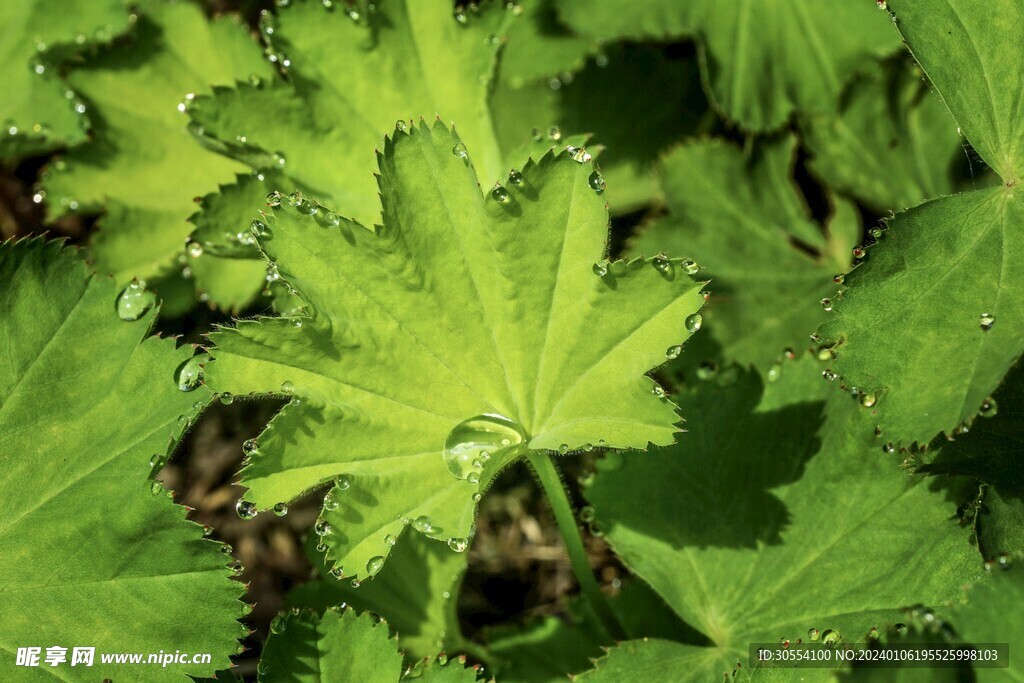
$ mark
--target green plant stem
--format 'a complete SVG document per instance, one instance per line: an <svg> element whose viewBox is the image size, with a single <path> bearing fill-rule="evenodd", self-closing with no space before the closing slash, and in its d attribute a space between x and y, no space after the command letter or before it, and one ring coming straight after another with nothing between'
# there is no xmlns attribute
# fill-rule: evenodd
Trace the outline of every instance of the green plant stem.
<svg viewBox="0 0 1024 683"><path fill-rule="evenodd" d="M549 454L541 451L531 451L527 453L528 461L535 472L554 512L555 519L567 550L571 565L582 592L603 628L614 640L625 640L627 636L595 579L571 505L558 472Z"/></svg>

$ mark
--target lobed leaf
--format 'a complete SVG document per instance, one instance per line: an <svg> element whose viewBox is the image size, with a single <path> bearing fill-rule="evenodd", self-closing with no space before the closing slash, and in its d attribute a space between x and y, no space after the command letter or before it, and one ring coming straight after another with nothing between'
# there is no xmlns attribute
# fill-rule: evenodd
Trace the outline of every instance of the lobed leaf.
<svg viewBox="0 0 1024 683"><path fill-rule="evenodd" d="M957 598L961 584L980 577L980 563L964 532L958 533L947 502L918 478L910 478L864 433L863 424L871 421L870 409L832 391L828 401L816 365L808 359L786 364L777 380L764 386L757 374L740 371L734 380L694 387L680 396L680 407L690 418L690 434L679 446L639 459L604 458L589 497L612 546L627 565L650 584L684 620L708 637L712 646L672 649L685 667L675 680L711 680L745 663L748 643L810 637L809 629L833 629L850 641L900 616L899 607L915 603L936 604ZM635 500L658 500L658 506L637 506ZM701 519L699 527L686 522Z"/></svg>
<svg viewBox="0 0 1024 683"><path fill-rule="evenodd" d="M114 273L121 284L134 277L152 278L172 268L192 228L186 219L196 210L192 199L229 180L246 167L203 149L194 139L179 108L189 93L202 93L212 84L229 83L252 74L268 74L268 65L236 17L207 21L198 7L182 2L152 3L138 21L131 39L101 51L70 73L69 82L84 97L95 116L91 142L70 150L44 177L43 184L50 201L51 219L70 212L105 212L100 229L91 243L92 255L100 271Z"/></svg>
<svg viewBox="0 0 1024 683"><path fill-rule="evenodd" d="M593 447L601 438L613 449L672 443L677 419L673 404L644 372L657 365L696 328L702 288L669 259L606 263L607 214L601 196L592 188L593 167L561 153L524 166L521 181L483 197L458 137L438 121L431 127L424 123L387 141L379 158L384 227L372 232L297 194L275 207L260 243L282 279L294 287L313 313L312 318L250 320L211 336L216 345L209 381L219 391L293 396L292 402L270 423L241 478L257 506L264 509L334 480L333 507L325 510L321 530L336 572L364 576L378 571L390 549L385 537L398 535L406 525L462 548L472 532L473 495L527 448L564 451ZM452 449L447 462L442 456L447 440Z"/></svg>

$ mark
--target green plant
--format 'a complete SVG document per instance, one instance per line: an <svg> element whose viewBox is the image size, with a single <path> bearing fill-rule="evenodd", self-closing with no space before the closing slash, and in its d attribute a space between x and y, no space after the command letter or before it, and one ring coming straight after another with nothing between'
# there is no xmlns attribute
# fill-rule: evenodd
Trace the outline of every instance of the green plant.
<svg viewBox="0 0 1024 683"><path fill-rule="evenodd" d="M9 514L0 531L0 638L2 680L1015 680L1020 677L1024 473L1018 204L1023 0L20 1L0 9L11 98L0 103L0 492ZM496 559L473 544L523 513L510 482L536 495L559 539L556 561L571 567L571 583L529 616L505 608L484 627L460 596L482 591L473 574ZM881 668L846 661L819 668L762 668L748 649L752 643L870 648L1010 643L1009 667ZM187 483L167 466L188 442L189 459L213 466L202 430L230 407L278 403L268 424L247 414L242 462L229 465L244 492L186 496L163 482ZM257 520L282 520L267 545L299 535L312 574L286 592L251 579ZM210 657L146 664L111 660L118 653L207 653ZM96 661L74 661L72 648L94 648ZM41 223L80 247L38 235Z"/></svg>

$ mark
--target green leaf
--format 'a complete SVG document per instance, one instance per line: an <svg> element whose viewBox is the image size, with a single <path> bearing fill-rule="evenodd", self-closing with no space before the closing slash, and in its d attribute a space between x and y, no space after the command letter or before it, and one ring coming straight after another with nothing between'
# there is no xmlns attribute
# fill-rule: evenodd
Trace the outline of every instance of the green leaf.
<svg viewBox="0 0 1024 683"><path fill-rule="evenodd" d="M189 116L222 144L224 152L258 169L282 169L290 183L367 226L379 223L381 217L373 149L380 146L383 134L418 117L437 115L458 125L460 137L476 161L484 181L495 182L506 172L494 137L486 96L500 41L493 37L501 32L506 12L495 6L472 15L465 26L453 18L450 0L395 0L354 21L345 11L328 9L320 2L296 1L262 24L281 64L287 59L289 82L280 79L216 90L212 96L198 98Z"/></svg>
<svg viewBox="0 0 1024 683"><path fill-rule="evenodd" d="M654 167L660 156L683 137L701 132L713 120L701 88L697 56L686 51L669 54L658 46L623 44L610 46L592 59L566 83L559 79L516 85L516 78L507 74L504 58L501 64L498 81L490 96L490 106L498 139L508 159L527 158L518 148L536 131L538 143L545 146L575 144L565 139L553 140L549 133L553 125L558 134L587 131L592 134L591 142L605 147L600 156L601 169L608 186L606 193L611 210L619 214L635 210L660 198L661 194ZM637 96L635 84L642 81L651 92L658 92L657 100ZM595 102L595 93L600 93L600 100Z"/></svg>
<svg viewBox="0 0 1024 683"><path fill-rule="evenodd" d="M913 663L888 663L884 666L855 661L848 672L840 673L839 680L873 683L956 683L967 680L973 680L970 663L962 663L957 668L951 665L922 667ZM938 629L923 629L911 620L911 626L900 629L890 628L882 638L869 644L876 646L923 644L938 647L949 647L951 643L950 637Z"/></svg>
<svg viewBox="0 0 1024 683"><path fill-rule="evenodd" d="M68 76L72 86L85 97L96 115L91 142L71 150L43 181L55 216L73 211L106 213L91 247L98 269L115 274L119 283L134 277L149 278L169 270L192 228L187 219L195 210L193 199L230 180L246 167L203 149L186 129L187 119L177 108L188 93L204 92L210 84L229 83L253 73L264 74L270 69L237 17L207 21L199 8L187 3L156 3L139 19L132 39L99 52Z"/></svg>
<svg viewBox="0 0 1024 683"><path fill-rule="evenodd" d="M674 407L643 372L665 361L666 350L689 337L685 322L702 304L701 288L671 260L612 262L603 278L594 271L606 251L607 219L603 198L590 187L591 165L551 154L523 168L521 184L509 184L504 201L482 196L471 164L454 150L460 139L438 121L432 128L423 123L386 141L379 165L385 227L373 232L295 195L274 210L261 245L283 279L293 286L315 314L309 319L240 321L236 328L210 336L216 344L210 382L220 391L294 396L259 439L259 449L241 475L253 501L263 509L335 480L335 507L322 516L332 531L323 536L336 570L359 576L373 574L390 549L383 540L408 525L457 546L472 534L474 494L485 488L498 471L530 449L581 449L603 438L614 449L672 443L676 429ZM454 455L447 464L441 453L450 437ZM464 421L483 418L476 433ZM479 457L480 471L469 460Z"/></svg>
<svg viewBox="0 0 1024 683"><path fill-rule="evenodd" d="M716 345L703 353L763 367L780 358L785 347L802 348L825 315L819 300L835 293L834 275L847 270L852 244L849 236L859 233L859 222L853 205L840 202L826 232L811 217L810 212L790 177L797 142L791 137L781 137L764 142L747 155L739 148L714 139L689 143L677 148L664 160L663 183L670 214L646 228L629 246L630 254L652 254L664 250L694 259L703 269L702 276L711 280L712 294L704 317L707 334L694 340L700 346ZM690 360L704 360L700 355L689 354Z"/></svg>
<svg viewBox="0 0 1024 683"><path fill-rule="evenodd" d="M917 60L982 159L999 174L1006 184L1011 185L1020 177L1024 163L1024 85L1011 65L1024 59L1024 46L1019 39L1024 26L1024 5L1018 0L996 0L982 4L966 0L890 0L889 7L894 14L897 26Z"/></svg>
<svg viewBox="0 0 1024 683"><path fill-rule="evenodd" d="M353 588L350 582L340 582L328 574L329 566L323 564L322 556L313 560L323 572L324 578L303 585L289 592L288 605L313 608L321 613L328 607L344 603L360 611L369 611L380 615L397 631L401 648L408 658L415 659L435 655L443 649L455 653L463 649L455 607L455 599L467 561L465 555L452 552L447 545L418 534L408 533L403 536L374 580Z"/></svg>
<svg viewBox="0 0 1024 683"><path fill-rule="evenodd" d="M675 680L719 680L740 661L746 667L747 644L808 637L809 628L834 629L851 641L899 616L899 606L916 603L943 603L956 597L962 584L980 576L980 564L966 534L951 519L950 504L920 479L906 476L870 436L871 411L849 397L828 390L817 364L808 359L786 363L776 381L765 385L755 373L736 370L716 384L706 382L679 395L681 411L688 417L689 432L678 446L640 458L605 457L589 495L610 543L626 564L653 587L683 619L708 637L713 646L677 651L688 664ZM637 505L640 500L660 501L657 506ZM699 526L682 522L699 518Z"/></svg>
<svg viewBox="0 0 1024 683"><path fill-rule="evenodd" d="M0 157L22 157L40 153L62 145L73 145L85 141L88 121L85 107L57 74L61 63L87 43L105 43L128 28L129 18L125 0L99 0L81 3L68 3L63 0L20 0L0 4L0 80L6 88L0 106L0 121L4 125L0 137Z"/></svg>
<svg viewBox="0 0 1024 683"><path fill-rule="evenodd" d="M358 617L350 610L341 611L329 610L322 617L310 612L288 613L275 622L277 630L268 637L258 669L260 681L276 681L300 683L318 683L322 681L358 681L368 683L396 683L402 674L402 658L397 649L397 643L389 637L386 623L378 624L368 615Z"/></svg>
<svg viewBox="0 0 1024 683"><path fill-rule="evenodd" d="M64 680L95 680L133 675L131 665L102 665L101 653L170 651L213 654L211 664L134 668L148 680L179 680L183 674L208 675L228 665L245 630L234 620L244 615L241 584L232 580L219 544L204 539L201 527L185 519L185 509L172 503L157 483L147 481L151 457L165 461L189 417L208 400L208 392L182 392L174 380L175 370L192 355L192 347L175 348L173 339L146 338L157 310L139 306L130 311L135 321L119 319L115 285L109 278L89 277L84 263L69 249L36 240L0 244L0 333L5 349L0 367L0 494L7 513L0 532L0 621L4 622L2 670L6 681L27 670L14 669L16 648L66 646L69 662L49 671ZM94 667L69 666L73 647L95 647Z"/></svg>
<svg viewBox="0 0 1024 683"><path fill-rule="evenodd" d="M887 62L853 80L844 95L838 112L810 117L803 128L811 155L811 169L832 187L853 196L879 212L902 209L916 205L929 198L952 193L954 189L953 162L963 153L955 124L941 100L930 93L919 69L903 57Z"/></svg>
<svg viewBox="0 0 1024 683"><path fill-rule="evenodd" d="M846 276L846 290L834 299L834 314L819 332L825 340L836 343L834 368L849 384L879 393L880 422L893 441L928 443L938 432L950 431L973 418L1024 349L1019 331L1024 325L1024 281L1017 275L1023 270L1024 245L1015 237L1024 223L1024 213L1013 191L998 187L935 199L898 215L890 222L881 242L867 252L866 261Z"/></svg>
<svg viewBox="0 0 1024 683"><path fill-rule="evenodd" d="M973 643L1009 643L1010 663L1009 668L976 668L977 680L981 683L992 681L1024 681L1024 666L1021 662L1020 652L1024 647L1024 571L1021 566L1022 558L1018 557L1004 568L993 570L992 580L971 586L967 593L966 605L955 606L949 618L962 641Z"/></svg>
<svg viewBox="0 0 1024 683"><path fill-rule="evenodd" d="M1018 555L1024 553L1024 496L1017 491L1003 492L995 488L987 488L983 500L983 505L977 520L979 547L983 557L990 561L997 561L1001 555Z"/></svg>
<svg viewBox="0 0 1024 683"><path fill-rule="evenodd" d="M602 41L624 37L640 40L694 37L702 44L704 78L709 95L723 113L746 129L765 131L780 128L795 111L802 113L829 112L834 106L846 81L872 59L895 52L900 44L884 13L870 3L859 0L808 0L800 3L787 0L690 0L651 0L625 8L619 0L562 0L558 6L563 20L577 32Z"/></svg>

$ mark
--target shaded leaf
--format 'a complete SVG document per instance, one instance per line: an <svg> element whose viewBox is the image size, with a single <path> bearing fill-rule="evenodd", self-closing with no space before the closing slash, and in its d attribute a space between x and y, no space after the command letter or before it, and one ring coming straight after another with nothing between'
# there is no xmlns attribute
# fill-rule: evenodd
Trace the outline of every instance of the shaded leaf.
<svg viewBox="0 0 1024 683"><path fill-rule="evenodd" d="M245 630L235 621L246 613L240 601L242 585L231 580L221 545L205 539L200 526L186 520L184 508L172 504L158 483L147 481L152 459L165 461L189 418L208 401L208 391L181 392L174 378L175 370L192 355L192 347L175 348L174 340L146 338L156 310L136 307L137 319L129 323L118 316L114 283L109 278L89 277L84 262L58 243L35 240L0 244L0 333L5 349L0 366L0 495L8 512L0 529L0 618L4 625L3 678L13 681L16 647L66 647L69 663L73 647L95 647L93 667L62 665L52 671L62 680L95 680L138 674L149 680L179 680L184 674L209 675L228 665ZM154 653L171 649L212 654L211 664L136 667L101 663L101 653Z"/></svg>
<svg viewBox="0 0 1024 683"><path fill-rule="evenodd" d="M711 282L712 293L705 315L706 338L694 340L706 350L711 343L718 347L687 356L693 362L713 356L764 367L781 357L785 348L804 348L809 335L825 316L820 300L835 293L834 274L845 272L850 260L851 237L859 232L859 221L852 205L840 202L826 231L815 222L791 178L796 143L792 137L782 137L763 143L747 156L741 149L714 139L690 143L676 149L664 160L663 183L670 214L647 227L629 246L630 254L655 254L662 250L694 259Z"/></svg>

